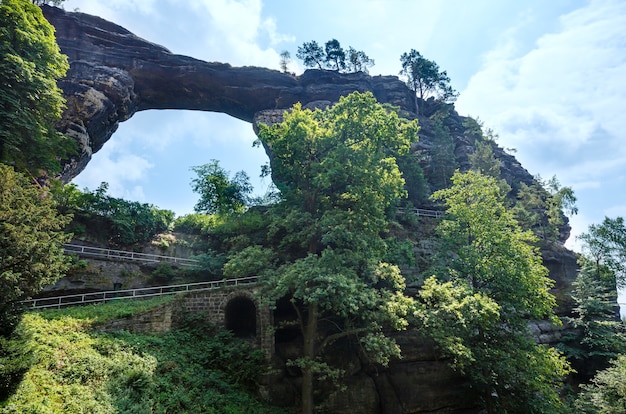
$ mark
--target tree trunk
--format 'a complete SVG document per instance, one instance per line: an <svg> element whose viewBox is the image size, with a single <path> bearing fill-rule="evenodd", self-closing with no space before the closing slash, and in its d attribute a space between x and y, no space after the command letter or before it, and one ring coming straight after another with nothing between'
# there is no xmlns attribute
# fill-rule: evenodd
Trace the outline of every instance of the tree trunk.
<svg viewBox="0 0 626 414"><path fill-rule="evenodd" d="M303 355L307 362L313 361L315 357L315 346L317 329L318 315L317 303L311 303L308 308L308 316L304 334L304 355ZM313 383L314 378L313 374L312 367L307 364L303 369L302 390L302 414L314 414Z"/></svg>

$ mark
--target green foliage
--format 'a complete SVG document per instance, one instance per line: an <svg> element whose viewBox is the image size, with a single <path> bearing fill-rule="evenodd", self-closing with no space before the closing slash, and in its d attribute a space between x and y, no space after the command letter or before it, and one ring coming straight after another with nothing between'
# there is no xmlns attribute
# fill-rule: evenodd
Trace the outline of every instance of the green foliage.
<svg viewBox="0 0 626 414"><path fill-rule="evenodd" d="M173 229L175 231L189 234L206 235L217 225L219 220L216 216L199 213L193 213L178 217L174 220Z"/></svg>
<svg viewBox="0 0 626 414"><path fill-rule="evenodd" d="M198 260L200 263L198 267L193 269L187 269L186 274L197 280L206 280L206 275L207 273L214 279L222 277L223 273L223 267L226 261L226 256L211 249L200 255L193 256L193 259Z"/></svg>
<svg viewBox="0 0 626 414"><path fill-rule="evenodd" d="M416 107L418 113L419 107L417 98L424 100L430 96L434 96L438 99L444 102L453 102L459 94L450 85L450 79L445 71L441 71L436 63L425 58L416 50L412 49L409 53L403 53L400 59L402 64L402 68L400 74L405 76L408 87L416 93Z"/></svg>
<svg viewBox="0 0 626 414"><path fill-rule="evenodd" d="M272 207L268 237L279 261L279 267L266 278L267 294L270 299L288 298L303 308L298 313L304 341L304 352L296 362L303 370L302 396L304 412L311 412L315 367L323 366L323 350L339 338L356 337L376 362L387 363L390 357L398 355L399 349L395 342L383 334L383 326L402 330L406 325L406 317L411 300L403 296L404 281L397 267L381 261L387 249L381 235L387 228L386 211L390 204L404 195L404 183L394 157L407 152L410 144L417 139L417 123L404 121L377 103L371 93L360 94L355 92L325 111L302 110L299 104L285 114L284 122L270 127L261 124L259 138L272 149L271 169L274 180L284 201ZM331 334L323 334L329 327L323 326L328 319L334 321L330 328Z"/></svg>
<svg viewBox="0 0 626 414"><path fill-rule="evenodd" d="M491 144L488 142L477 141L475 145L476 149L472 154L469 154L469 159L473 170L490 177L499 178L501 168L500 161L495 158Z"/></svg>
<svg viewBox="0 0 626 414"><path fill-rule="evenodd" d="M346 58L345 52L338 41L335 39L327 41L325 45L326 63L329 68L339 71L345 68L345 56Z"/></svg>
<svg viewBox="0 0 626 414"><path fill-rule="evenodd" d="M219 251L226 253L233 253L241 250L248 246L257 244L261 245L266 241L267 233L267 229L270 219L270 214L267 214L265 208L251 208L241 215L231 216L218 225L213 232L213 236L217 239L221 240L221 245Z"/></svg>
<svg viewBox="0 0 626 414"><path fill-rule="evenodd" d="M458 167L455 155L455 144L454 139L450 132L448 127L444 123L442 119L438 117L433 120L434 124L434 136L428 172L429 181L434 189L436 190L448 187L450 184L450 179Z"/></svg>
<svg viewBox="0 0 626 414"><path fill-rule="evenodd" d="M0 413L22 413L26 412L47 413L127 413L277 413L282 411L260 404L252 393L263 366L263 355L258 351L252 350L246 342L236 339L229 333L216 331L204 322L205 316L187 320L181 328L162 335L135 335L125 332L95 334L90 330L90 315L85 314L86 319L58 315L44 319L47 312L26 314L10 342L29 358L26 371L8 397L0 400ZM0 354L0 367L6 367L7 360Z"/></svg>
<svg viewBox="0 0 626 414"><path fill-rule="evenodd" d="M615 288L614 277L609 269L582 256L581 261L581 269L573 285L572 298L574 302L574 306L572 310L573 316L565 318L569 328L561 339L560 347L568 357L574 360L574 366L583 381L589 379L599 370L608 367L608 361L614 359L620 354L626 353L626 327L623 322L618 320L616 316L617 293Z"/></svg>
<svg viewBox="0 0 626 414"><path fill-rule="evenodd" d="M529 332L528 319L548 319L558 322L552 311L556 301L549 291L553 283L547 276L547 269L542 265L540 253L532 245L534 238L530 233L521 230L510 211L505 208L504 199L496 179L470 171L463 174L457 172L452 178L452 187L436 192L432 198L445 202L448 208L446 216L437 229L438 245L433 272L443 284L429 279L421 295L423 304L416 313L419 323L437 342L442 351L451 358L452 366L465 372L471 380L471 386L487 412L528 413L558 413L562 406L557 393L563 377L569 370L567 363L554 349L537 345Z"/></svg>
<svg viewBox="0 0 626 414"><path fill-rule="evenodd" d="M346 64L346 68L349 73L355 73L359 72L368 73L368 68L374 66L375 63L373 59L371 59L362 51L358 51L350 46L346 54L347 59Z"/></svg>
<svg viewBox="0 0 626 414"><path fill-rule="evenodd" d="M289 64L291 61L291 56L289 52L285 50L281 52L280 57L280 67L282 72L287 73L288 71Z"/></svg>
<svg viewBox="0 0 626 414"><path fill-rule="evenodd" d="M569 187L561 187L555 175L549 180L545 181L538 175L532 185L521 183L517 195L517 199L513 210L521 226L526 229L532 229L535 234L543 240L554 241L559 240L561 227L567 223L563 212L571 215L577 213L576 200L573 190Z"/></svg>
<svg viewBox="0 0 626 414"><path fill-rule="evenodd" d="M53 201L45 189L36 186L25 175L13 171L11 167L0 164L0 335L8 333L13 325L13 318L16 313L15 301L25 299L37 293L47 285L55 282L69 267L69 258L63 255L63 244L70 240L70 235L63 233L63 228L69 222L70 217L58 214Z"/></svg>
<svg viewBox="0 0 626 414"><path fill-rule="evenodd" d="M66 0L32 0L32 3L39 6L43 5L47 5L60 6Z"/></svg>
<svg viewBox="0 0 626 414"><path fill-rule="evenodd" d="M163 285L170 284L177 275L176 270L168 263L161 263L151 272L150 277L150 283L158 285Z"/></svg>
<svg viewBox="0 0 626 414"><path fill-rule="evenodd" d="M300 47L299 45L296 55L297 58L302 60L306 67L316 67L316 66L320 69L324 69L325 57L325 53L323 48L315 41L308 42L304 42Z"/></svg>
<svg viewBox="0 0 626 414"><path fill-rule="evenodd" d="M69 67L66 56L61 54L54 36L54 29L43 16L40 8L26 0L4 0L0 5L0 123L0 162L14 165L17 170L40 174L44 170L53 174L60 171L59 159L66 156L75 150L75 142L58 133L53 125L60 117L64 104L62 92L56 85L57 80L64 76Z"/></svg>
<svg viewBox="0 0 626 414"><path fill-rule="evenodd" d="M415 154L406 154L397 157L396 161L405 181L405 189L407 193L407 200L414 205L420 205L429 197L429 188L428 183L424 175L424 172L419 163L419 156Z"/></svg>
<svg viewBox="0 0 626 414"><path fill-rule="evenodd" d="M626 378L626 355L620 355L617 359L612 362L610 367L598 373L594 378L591 384L581 386L581 391L574 405L575 412L583 414L620 414L626 412L626 383L623 378Z"/></svg>
<svg viewBox="0 0 626 414"><path fill-rule="evenodd" d="M71 307L60 309L50 309L36 313L45 320L54 320L66 318L82 320L91 326L98 326L110 321L127 317L154 309L167 303L173 300L176 297L172 295L143 300L126 300L122 299L100 304L95 304Z"/></svg>
<svg viewBox="0 0 626 414"><path fill-rule="evenodd" d="M413 242L406 240L401 241L393 237L385 239L386 249L383 259L386 262L400 266L402 265L413 266L415 265L415 256L413 248Z"/></svg>
<svg viewBox="0 0 626 414"><path fill-rule="evenodd" d="M361 72L368 73L368 68L374 65L374 60L370 59L363 51L359 51L350 46L346 52L341 46L339 41L332 39L325 43L323 48L315 41L305 42L298 48L296 56L298 59L302 60L305 67L316 67L319 69L328 69L340 72L347 72L352 73Z"/></svg>
<svg viewBox="0 0 626 414"><path fill-rule="evenodd" d="M198 176L192 180L192 190L200 195L200 199L194 208L196 212L203 212L209 214L213 214L230 215L243 212L249 204L250 200L249 195L252 191L252 187L249 182L249 178L244 171L237 172L233 178L229 178L229 172L220 167L218 160L212 160L211 163L191 168Z"/></svg>
<svg viewBox="0 0 626 414"><path fill-rule="evenodd" d="M94 192L86 189L82 192L73 184L57 185L52 188L53 197L60 207L61 211L66 211L74 214L73 226L84 225L89 231L97 233L99 237L104 239L110 244L127 246L132 244L150 241L157 234L169 229L174 219L174 211L160 209L150 204L126 200L107 195L108 184L103 182Z"/></svg>
<svg viewBox="0 0 626 414"><path fill-rule="evenodd" d="M590 225L588 232L579 237L584 243L584 253L588 256L590 260L600 265L604 266L613 273L616 280L617 285L621 287L626 285L626 227L624 224L624 220L621 216L614 219L606 217L600 225Z"/></svg>
<svg viewBox="0 0 626 414"><path fill-rule="evenodd" d="M273 250L264 248L261 246L256 245L247 247L230 257L228 261L224 266L223 272L225 277L230 278L242 278L254 276L262 276L275 268L275 259Z"/></svg>

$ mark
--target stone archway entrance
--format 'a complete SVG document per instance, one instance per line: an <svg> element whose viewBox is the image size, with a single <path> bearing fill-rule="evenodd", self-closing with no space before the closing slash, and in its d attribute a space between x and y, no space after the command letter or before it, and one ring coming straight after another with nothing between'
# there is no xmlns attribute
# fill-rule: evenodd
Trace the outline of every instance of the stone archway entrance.
<svg viewBox="0 0 626 414"><path fill-rule="evenodd" d="M225 328L231 331L236 337L243 338L255 338L257 334L257 311L255 303L250 298L243 296L238 296L231 299L227 304L225 308Z"/></svg>

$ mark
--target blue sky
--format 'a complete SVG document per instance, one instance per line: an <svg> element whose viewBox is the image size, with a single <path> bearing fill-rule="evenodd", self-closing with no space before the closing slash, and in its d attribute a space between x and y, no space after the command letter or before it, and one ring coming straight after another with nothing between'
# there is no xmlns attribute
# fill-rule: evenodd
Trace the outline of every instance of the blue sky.
<svg viewBox="0 0 626 414"><path fill-rule="evenodd" d="M446 70L460 95L456 107L460 114L479 118L499 135L499 146L516 149L516 156L531 174L549 178L556 174L562 184L573 187L578 198L579 213L571 219L574 235L584 232L589 224L601 222L604 217L626 216L626 69L626 2L622 0L444 0L276 1L244 0L68 0L63 7L100 16L121 25L141 37L164 46L174 52L209 61L227 62L235 66L254 65L278 69L280 52L287 49L294 58L298 45L314 39L320 44L335 37L345 48L352 46L376 60L370 74L397 75L400 68L399 56L414 48ZM260 166L268 161L262 149L251 147L255 137L250 125L221 114L181 111L145 111L126 121L74 182L81 188L93 188L107 180L112 195L150 203L183 214L191 212L198 197L189 187L193 174L189 168L216 159L231 173L245 169L260 194L270 183L259 179ZM299 74L304 70L295 60L289 69ZM575 236L566 245L576 248Z"/></svg>

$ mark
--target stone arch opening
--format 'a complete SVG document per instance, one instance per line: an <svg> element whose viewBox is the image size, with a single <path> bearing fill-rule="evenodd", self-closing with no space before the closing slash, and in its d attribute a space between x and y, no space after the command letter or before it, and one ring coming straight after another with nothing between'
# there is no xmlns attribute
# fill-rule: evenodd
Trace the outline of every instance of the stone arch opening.
<svg viewBox="0 0 626 414"><path fill-rule="evenodd" d="M255 303L248 297L239 296L230 300L227 304L225 310L225 328L233 333L236 337L243 338L252 338L256 337L257 331L257 312Z"/></svg>

